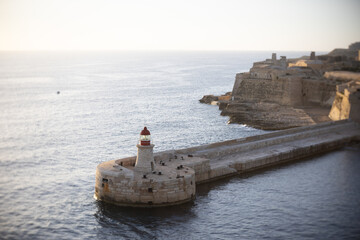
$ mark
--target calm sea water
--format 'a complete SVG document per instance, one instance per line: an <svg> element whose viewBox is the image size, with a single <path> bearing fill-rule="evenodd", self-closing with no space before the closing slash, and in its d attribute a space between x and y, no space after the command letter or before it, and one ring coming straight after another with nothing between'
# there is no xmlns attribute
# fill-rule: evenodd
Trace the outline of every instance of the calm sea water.
<svg viewBox="0 0 360 240"><path fill-rule="evenodd" d="M227 125L227 117L220 116L217 107L201 104L197 101L205 94L219 94L231 91L236 72L248 71L254 61L259 61L271 56L271 52L117 52L79 53L63 52L21 53L1 52L0 60L0 239L337 239L360 238L360 150L356 147L348 148L295 164L283 166L252 175L231 178L217 183L198 186L197 198L194 202L175 207L159 209L144 209L122 208L95 201L93 197L96 166L103 161L135 155L138 135L145 124L150 130L155 144L155 151L174 149L260 134L265 132L241 125ZM280 53L291 57L297 57L309 53Z"/></svg>

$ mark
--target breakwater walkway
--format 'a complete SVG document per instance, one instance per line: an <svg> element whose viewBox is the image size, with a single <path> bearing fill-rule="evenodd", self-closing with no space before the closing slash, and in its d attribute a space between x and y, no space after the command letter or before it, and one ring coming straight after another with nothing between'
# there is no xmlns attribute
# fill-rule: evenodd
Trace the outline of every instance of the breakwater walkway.
<svg viewBox="0 0 360 240"><path fill-rule="evenodd" d="M137 145L138 149L138 156L104 162L98 165L96 174L95 193L95 198L116 204L125 206L148 207L174 205L193 200L196 192L195 184L206 182L271 166L308 157L340 148L354 141L360 141L360 124L349 120L324 123L274 132L266 134L205 145L183 149L152 153L153 145L144 141Z"/></svg>
<svg viewBox="0 0 360 240"><path fill-rule="evenodd" d="M195 171L197 183L209 181L219 178L255 170L286 162L293 161L330 151L340 148L353 141L360 141L360 124L349 120L344 120L340 121L323 123L310 126L294 128L256 136L227 141L195 147L177 150L162 152L155 155L156 161L171 162L176 165L180 164L192 167Z"/></svg>

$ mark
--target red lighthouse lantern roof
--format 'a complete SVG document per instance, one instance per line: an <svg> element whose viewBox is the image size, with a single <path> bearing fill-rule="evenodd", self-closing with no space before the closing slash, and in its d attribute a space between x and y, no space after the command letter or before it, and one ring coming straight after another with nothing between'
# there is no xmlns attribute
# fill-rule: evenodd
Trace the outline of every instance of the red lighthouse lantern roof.
<svg viewBox="0 0 360 240"><path fill-rule="evenodd" d="M143 127L145 128L141 131L140 135L150 135L150 133L148 129L146 128L148 127Z"/></svg>

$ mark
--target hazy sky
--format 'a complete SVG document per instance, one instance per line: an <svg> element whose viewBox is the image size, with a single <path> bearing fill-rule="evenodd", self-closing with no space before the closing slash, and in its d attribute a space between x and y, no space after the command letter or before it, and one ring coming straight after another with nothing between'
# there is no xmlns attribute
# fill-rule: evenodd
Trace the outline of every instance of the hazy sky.
<svg viewBox="0 0 360 240"><path fill-rule="evenodd" d="M360 0L354 0L197 0L56 0L0 0L0 50L165 50L305 50L328 51L338 47L347 47L351 42L360 41Z"/></svg>

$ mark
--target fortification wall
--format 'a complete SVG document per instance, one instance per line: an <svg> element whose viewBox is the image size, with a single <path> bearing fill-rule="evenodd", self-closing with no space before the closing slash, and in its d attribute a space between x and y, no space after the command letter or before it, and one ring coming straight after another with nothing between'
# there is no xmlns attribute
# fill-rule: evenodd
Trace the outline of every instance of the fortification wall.
<svg viewBox="0 0 360 240"><path fill-rule="evenodd" d="M284 105L288 105L291 104L290 84L288 79L280 78L275 80L259 78L243 78L238 80L238 87L235 88L235 93L234 95L236 100L247 102L272 102Z"/></svg>
<svg viewBox="0 0 360 240"><path fill-rule="evenodd" d="M241 84L243 77L244 79L246 75L250 75L247 73L237 73L235 77L235 80L233 88L231 95L235 98L237 98L237 96L236 96L239 90L239 88Z"/></svg>
<svg viewBox="0 0 360 240"><path fill-rule="evenodd" d="M284 81L289 81L289 86L288 91L289 91L288 95L289 97L289 101L288 105L293 106L298 106L303 105L303 96L301 90L303 86L302 85L301 77L297 76L290 76L286 78L285 77Z"/></svg>
<svg viewBox="0 0 360 240"><path fill-rule="evenodd" d="M336 85L335 83L331 83L327 81L321 81L318 79L303 79L302 82L302 86L301 90L302 96L302 101L303 105L317 105L326 106L330 107L332 104L336 94Z"/></svg>
<svg viewBox="0 0 360 240"><path fill-rule="evenodd" d="M336 84L328 81L321 81L318 79L306 79L301 76L295 75L284 75L280 76L272 75L272 79L269 79L269 74L264 72L266 78L256 77L252 78L247 75L241 74L237 74L233 90L234 99L243 102L270 102L282 105L294 106L307 105L318 105L330 107L334 99L336 92Z"/></svg>
<svg viewBox="0 0 360 240"><path fill-rule="evenodd" d="M360 89L358 89L359 91L357 91L349 96L349 100L351 107L349 117L352 120L360 123L360 93Z"/></svg>

